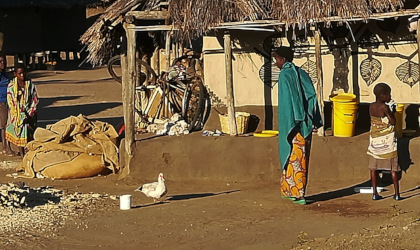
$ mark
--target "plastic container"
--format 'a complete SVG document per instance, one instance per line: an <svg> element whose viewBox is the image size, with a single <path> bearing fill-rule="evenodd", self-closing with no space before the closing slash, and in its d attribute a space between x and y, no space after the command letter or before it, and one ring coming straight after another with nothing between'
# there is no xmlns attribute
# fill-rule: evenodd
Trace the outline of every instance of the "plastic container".
<svg viewBox="0 0 420 250"><path fill-rule="evenodd" d="M356 96L354 94L346 93L342 93L330 98L333 102L333 135L337 137L350 137L354 136L356 119L357 115L358 104L356 100Z"/></svg>
<svg viewBox="0 0 420 250"><path fill-rule="evenodd" d="M397 138L401 138L403 137L402 124L403 122L404 106L403 104L398 104L397 107L395 114L396 121L395 130L395 131Z"/></svg>
<svg viewBox="0 0 420 250"><path fill-rule="evenodd" d="M331 97L330 100L334 102L338 102L342 103L349 102L355 102L356 100L356 95L349 93L340 93L335 96Z"/></svg>
<svg viewBox="0 0 420 250"><path fill-rule="evenodd" d="M125 195L121 195L120 198L120 209L123 210L127 210L131 209L131 195L127 195L129 194Z"/></svg>

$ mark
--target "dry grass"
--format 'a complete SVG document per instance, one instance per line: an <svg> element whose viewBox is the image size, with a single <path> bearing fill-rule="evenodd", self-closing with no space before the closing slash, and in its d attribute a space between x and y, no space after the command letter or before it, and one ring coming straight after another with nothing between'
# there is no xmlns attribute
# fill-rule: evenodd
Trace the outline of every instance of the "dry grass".
<svg viewBox="0 0 420 250"><path fill-rule="evenodd" d="M174 34L184 41L203 35L214 27L225 22L263 20L278 20L285 23L287 27L298 25L300 29L312 22L323 22L327 17L338 16L343 18L360 17L367 18L373 13L379 13L398 10L403 6L403 0L344 0L340 1L334 0L210 0L169 0L170 21L178 31ZM93 65L102 64L102 60L114 52L116 42L119 38L114 29L110 29L110 24L121 24L125 13L138 4L140 4L138 9L147 10L154 9L162 0L116 0L105 12L85 33L80 39L82 43L86 45L89 52L89 60Z"/></svg>

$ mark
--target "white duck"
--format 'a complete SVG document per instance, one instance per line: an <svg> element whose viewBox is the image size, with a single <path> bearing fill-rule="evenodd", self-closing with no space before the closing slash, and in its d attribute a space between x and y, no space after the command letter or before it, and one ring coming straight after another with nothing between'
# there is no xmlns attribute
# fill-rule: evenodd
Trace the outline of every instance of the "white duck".
<svg viewBox="0 0 420 250"><path fill-rule="evenodd" d="M155 203L157 201L167 193L167 190L163 173L160 173L158 177L158 181L156 182L144 184L142 186L135 190L136 191L140 191L146 195L148 197L152 197Z"/></svg>

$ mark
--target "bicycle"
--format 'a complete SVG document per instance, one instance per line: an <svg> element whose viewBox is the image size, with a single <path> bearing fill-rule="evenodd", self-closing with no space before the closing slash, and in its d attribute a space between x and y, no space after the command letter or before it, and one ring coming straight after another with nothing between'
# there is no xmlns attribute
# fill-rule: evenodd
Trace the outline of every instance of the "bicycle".
<svg viewBox="0 0 420 250"><path fill-rule="evenodd" d="M192 59L197 60L198 56L192 56L186 55L174 60L171 69L167 72L162 72L158 77L152 68L145 61L137 60L138 77L135 89L135 108L136 114L139 118L138 127L143 129L149 124L153 123L155 119L162 118L167 118L176 113L180 113L183 118L188 124L188 131L194 131L202 128L204 122L208 117L208 109L207 92L203 84L202 78L195 70L191 70L191 64L188 64L184 72L177 69L176 63L186 59ZM117 82L121 83L123 81L116 70L120 63L119 55L111 58L108 64L108 70L110 74Z"/></svg>
<svg viewBox="0 0 420 250"><path fill-rule="evenodd" d="M140 83L145 84L153 84L156 82L157 76L153 69L145 62L141 60L136 60L137 68L137 72L139 72L140 78ZM107 69L112 78L116 81L121 84L122 82L121 58L121 56L120 55L116 55L109 60L107 65Z"/></svg>

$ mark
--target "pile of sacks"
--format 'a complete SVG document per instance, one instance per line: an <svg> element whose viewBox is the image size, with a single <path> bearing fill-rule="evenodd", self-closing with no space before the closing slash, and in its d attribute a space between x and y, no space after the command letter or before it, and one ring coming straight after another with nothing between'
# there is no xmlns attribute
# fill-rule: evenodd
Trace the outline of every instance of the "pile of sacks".
<svg viewBox="0 0 420 250"><path fill-rule="evenodd" d="M167 135L171 136L178 135L176 136L189 134L188 127L188 125L179 114L175 113L170 119L162 120L158 120L156 119L154 124L149 125L147 128L147 132L151 133L155 133L157 135Z"/></svg>
<svg viewBox="0 0 420 250"><path fill-rule="evenodd" d="M118 135L113 126L99 121L91 122L82 115L76 116L72 116L62 120L45 128L37 128L34 134L34 140L27 144L28 151L17 169L19 173L11 175L14 177L36 178L42 178L67 179L89 177L112 172L119 172L117 139Z"/></svg>

